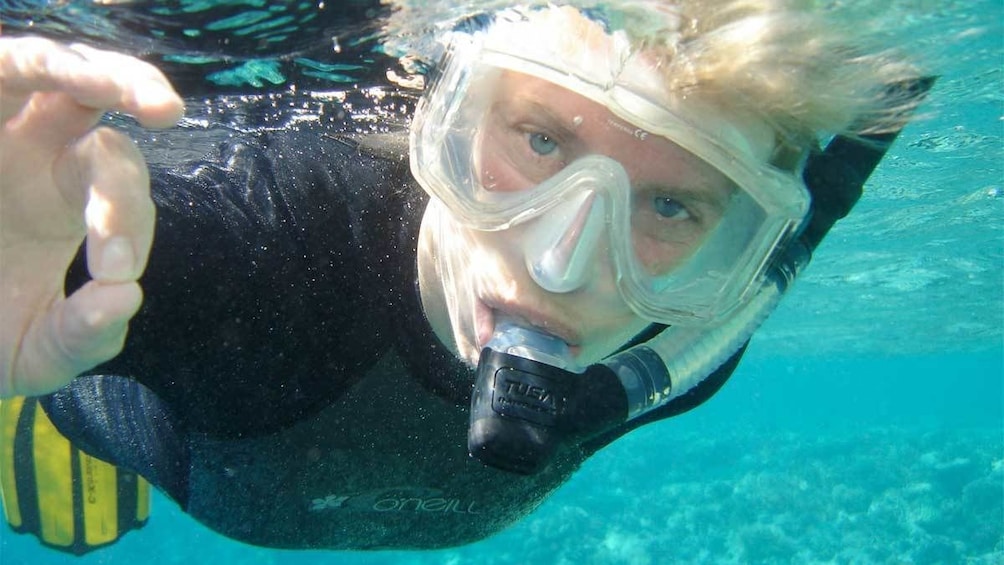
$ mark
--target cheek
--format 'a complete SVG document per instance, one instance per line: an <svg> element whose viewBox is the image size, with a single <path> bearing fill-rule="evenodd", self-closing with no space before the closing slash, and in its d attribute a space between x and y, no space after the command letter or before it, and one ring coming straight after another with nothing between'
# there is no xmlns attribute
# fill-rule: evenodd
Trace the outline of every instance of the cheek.
<svg viewBox="0 0 1004 565"><path fill-rule="evenodd" d="M515 226L505 230L495 231L485 231L469 230L465 235L471 243L471 252L467 259L468 269L465 275L478 279L482 285L487 284L495 288L512 285L514 280L521 280L525 270L525 261L520 243L524 236L525 226Z"/></svg>
<svg viewBox="0 0 1004 565"><path fill-rule="evenodd" d="M625 313L619 317L605 317L601 325L597 325L584 339L578 359L580 363L587 364L596 363L612 354L649 326L650 322L645 321L630 313Z"/></svg>
<svg viewBox="0 0 1004 565"><path fill-rule="evenodd" d="M632 246L636 257L649 275L662 275L679 266L691 253L698 245L694 242L670 243L656 240L650 237L632 233Z"/></svg>

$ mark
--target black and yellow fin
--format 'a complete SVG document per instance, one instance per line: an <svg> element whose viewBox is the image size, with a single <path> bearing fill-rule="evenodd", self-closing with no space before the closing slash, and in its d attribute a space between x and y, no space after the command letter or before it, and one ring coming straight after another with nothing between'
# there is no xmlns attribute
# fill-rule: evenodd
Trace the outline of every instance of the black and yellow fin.
<svg viewBox="0 0 1004 565"><path fill-rule="evenodd" d="M15 532L33 534L46 546L76 555L80 555L113 543L129 531L145 526L150 508L150 486L146 480L134 473L117 468L78 449L59 433L35 398L16 397L0 401L0 493L7 522Z"/></svg>

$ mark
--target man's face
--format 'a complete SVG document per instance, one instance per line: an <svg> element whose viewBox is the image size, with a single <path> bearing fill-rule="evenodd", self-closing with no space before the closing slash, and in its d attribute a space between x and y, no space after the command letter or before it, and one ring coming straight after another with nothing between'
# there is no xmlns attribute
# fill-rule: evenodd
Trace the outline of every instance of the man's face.
<svg viewBox="0 0 1004 565"><path fill-rule="evenodd" d="M502 196L532 188L554 177L577 159L599 154L619 163L629 177L630 254L649 275L666 275L688 258L722 217L734 189L728 179L672 142L623 121L601 105L547 81L507 70L491 94L474 145L474 177L484 191ZM433 201L423 222L419 260L421 289L426 312L441 340L468 362L476 364L480 351L491 337L496 321L504 317L556 336L567 342L581 365L592 364L616 350L651 323L634 314L618 291L610 238L601 237L579 252L588 253L588 270L572 291L549 292L537 284L528 272L525 240L534 237L533 222L547 222L547 215L497 231L480 231L457 223L443 205Z"/></svg>

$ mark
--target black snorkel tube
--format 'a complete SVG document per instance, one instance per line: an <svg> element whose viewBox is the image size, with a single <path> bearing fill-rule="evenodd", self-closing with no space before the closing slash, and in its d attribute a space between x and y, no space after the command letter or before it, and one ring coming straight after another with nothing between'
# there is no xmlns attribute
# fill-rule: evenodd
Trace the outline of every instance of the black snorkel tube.
<svg viewBox="0 0 1004 565"><path fill-rule="evenodd" d="M521 474L534 474L547 466L562 444L578 444L629 425L643 415L656 413L740 353L752 334L772 310L833 225L848 214L862 194L865 183L902 130L831 139L824 150L810 153L802 175L812 198L812 214L804 229L775 259L762 291L745 307L720 327L695 331L671 326L650 340L581 370L567 366L567 347L557 339L523 328L497 328L496 335L481 352L473 389L468 440L469 453L488 466ZM920 100L934 84L933 76L891 85L890 95L893 100Z"/></svg>

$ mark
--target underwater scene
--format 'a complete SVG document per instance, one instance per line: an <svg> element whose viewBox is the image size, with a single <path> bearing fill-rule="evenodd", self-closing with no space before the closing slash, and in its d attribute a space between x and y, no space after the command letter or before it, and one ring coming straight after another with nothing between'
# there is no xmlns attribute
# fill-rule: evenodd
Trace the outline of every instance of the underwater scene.
<svg viewBox="0 0 1004 565"><path fill-rule="evenodd" d="M155 491L148 524L109 546L78 557L47 548L34 537L0 526L0 565L238 563L252 565L323 564L648 565L686 563L989 565L1004 563L1004 6L999 0L891 1L881 17L910 53L926 56L936 81L915 122L906 127L866 185L861 201L815 251L813 260L751 342L737 370L717 395L695 410L639 428L596 453L564 485L521 521L488 539L459 547L433 550L328 551L267 549L234 541L203 526ZM262 0L86 1L0 1L3 35L32 33L131 52L161 67L186 99L188 111L177 129L154 132L139 130L129 119L111 115L106 120L131 132L151 166L197 157L234 133L289 127L301 121L334 120L331 111L351 113L361 134L401 134L416 102L414 83L436 51L430 36L508 2L475 2L362 0L270 3ZM474 512L457 499L435 504L387 499L386 511Z"/></svg>

